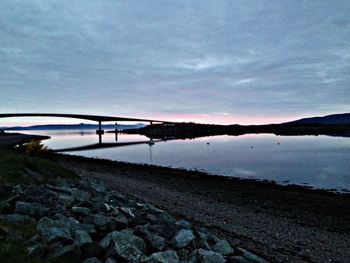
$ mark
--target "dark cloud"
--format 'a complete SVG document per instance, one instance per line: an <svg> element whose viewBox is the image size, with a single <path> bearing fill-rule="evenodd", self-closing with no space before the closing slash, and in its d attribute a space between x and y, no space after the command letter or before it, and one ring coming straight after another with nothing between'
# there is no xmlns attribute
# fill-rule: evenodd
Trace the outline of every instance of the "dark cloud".
<svg viewBox="0 0 350 263"><path fill-rule="evenodd" d="M1 95L0 112L36 111L80 112L85 113L140 116L156 114L199 114L257 116L284 116L319 115L337 112L348 112L350 95L350 44L349 23L350 3L345 1L208 1L204 3L195 1L0 1L0 83Z"/></svg>

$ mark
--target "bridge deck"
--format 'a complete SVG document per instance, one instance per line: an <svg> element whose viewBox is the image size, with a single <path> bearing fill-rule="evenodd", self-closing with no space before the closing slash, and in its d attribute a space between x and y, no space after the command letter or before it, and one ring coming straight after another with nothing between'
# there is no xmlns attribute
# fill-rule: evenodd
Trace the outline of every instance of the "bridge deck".
<svg viewBox="0 0 350 263"><path fill-rule="evenodd" d="M123 117L105 116L93 115L71 114L67 114L45 113L9 113L7 114L0 114L0 118L22 117L56 117L69 118L82 119L100 122L110 122L125 121L146 122L162 122L171 123L171 122L156 120L147 119L131 118Z"/></svg>

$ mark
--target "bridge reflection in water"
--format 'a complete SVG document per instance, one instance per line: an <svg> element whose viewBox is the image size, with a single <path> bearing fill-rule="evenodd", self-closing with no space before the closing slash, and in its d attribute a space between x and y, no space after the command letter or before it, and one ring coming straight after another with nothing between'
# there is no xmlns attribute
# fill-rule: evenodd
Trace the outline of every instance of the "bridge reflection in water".
<svg viewBox="0 0 350 263"><path fill-rule="evenodd" d="M65 152L84 151L91 150L108 148L121 147L136 145L148 144L150 147L155 144L155 143L165 141L160 139L158 140L154 140L152 139L150 140L130 142L112 143L102 143L90 144L82 146L59 149L52 150L55 152Z"/></svg>

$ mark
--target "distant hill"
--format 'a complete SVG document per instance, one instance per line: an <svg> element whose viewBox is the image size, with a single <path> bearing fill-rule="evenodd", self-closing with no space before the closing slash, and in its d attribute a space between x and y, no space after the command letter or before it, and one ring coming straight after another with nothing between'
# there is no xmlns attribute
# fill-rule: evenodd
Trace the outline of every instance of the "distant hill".
<svg viewBox="0 0 350 263"><path fill-rule="evenodd" d="M329 115L321 117L315 117L305 118L290 122L287 123L290 124L316 124L331 125L350 124L350 113L344 113L342 114L337 114Z"/></svg>
<svg viewBox="0 0 350 263"><path fill-rule="evenodd" d="M13 127L1 127L1 129L8 131L12 131L17 130L15 131L28 130L79 130L94 129L94 130L98 129L98 125L94 124L86 124L82 123L80 124L63 124L41 125L37 125L26 127L19 126ZM129 125L118 125L118 129L122 130L127 129L132 129L145 127L145 125L141 123L137 123L139 124ZM116 126L114 125L106 124L108 125L102 125L102 129L112 129L114 130Z"/></svg>

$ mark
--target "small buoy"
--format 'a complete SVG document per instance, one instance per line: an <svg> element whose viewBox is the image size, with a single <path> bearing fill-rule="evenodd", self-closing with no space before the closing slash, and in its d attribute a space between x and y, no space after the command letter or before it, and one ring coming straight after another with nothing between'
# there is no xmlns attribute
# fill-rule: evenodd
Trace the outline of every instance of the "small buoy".
<svg viewBox="0 0 350 263"><path fill-rule="evenodd" d="M280 142L276 143L279 145L280 145Z"/></svg>
<svg viewBox="0 0 350 263"><path fill-rule="evenodd" d="M207 142L207 146L208 145L211 143Z"/></svg>
<svg viewBox="0 0 350 263"><path fill-rule="evenodd" d="M253 146L251 146L251 149L253 149Z"/></svg>

